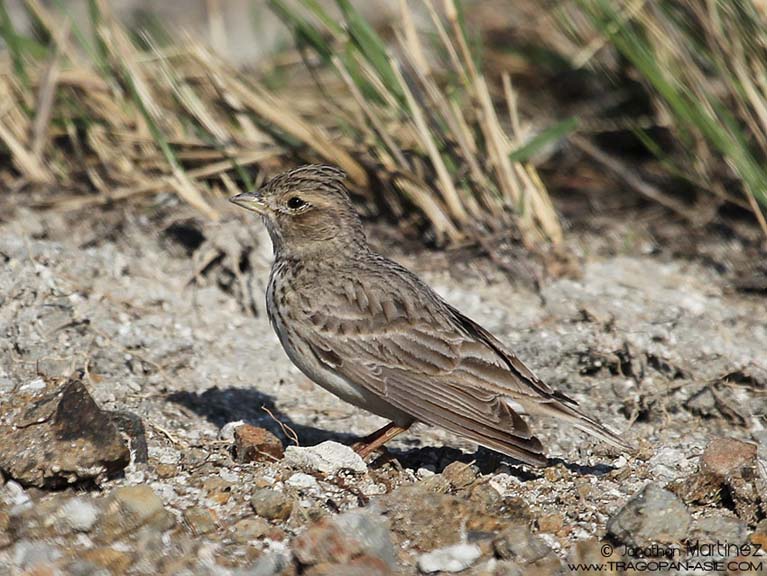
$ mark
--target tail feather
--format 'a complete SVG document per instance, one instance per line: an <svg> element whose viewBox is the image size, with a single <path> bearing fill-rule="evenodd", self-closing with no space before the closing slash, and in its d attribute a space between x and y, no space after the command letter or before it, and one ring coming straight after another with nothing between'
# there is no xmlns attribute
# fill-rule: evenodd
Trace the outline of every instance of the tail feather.
<svg viewBox="0 0 767 576"><path fill-rule="evenodd" d="M524 404L527 414L546 416L568 422L578 429L587 433L605 442L623 450L629 451L633 449L630 444L600 423L583 413L572 405L565 404L552 398L541 401L529 401ZM518 399L514 404L519 404Z"/></svg>

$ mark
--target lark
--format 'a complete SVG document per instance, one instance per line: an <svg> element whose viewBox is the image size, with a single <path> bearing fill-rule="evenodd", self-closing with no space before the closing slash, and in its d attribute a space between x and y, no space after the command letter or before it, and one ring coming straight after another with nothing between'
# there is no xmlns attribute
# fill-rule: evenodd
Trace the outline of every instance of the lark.
<svg viewBox="0 0 767 576"><path fill-rule="evenodd" d="M417 422L440 427L476 443L534 466L547 464L542 444L532 433L525 418L551 416L625 450L628 446L617 436L578 409L575 401L542 382L517 356L489 332L448 303L406 268L370 249L359 217L352 206L341 169L324 165L308 165L277 175L256 192L241 193L231 198L231 202L261 215L273 242L274 260L266 294L268 317L288 357L308 378L347 402L391 421L354 447L364 458Z"/></svg>

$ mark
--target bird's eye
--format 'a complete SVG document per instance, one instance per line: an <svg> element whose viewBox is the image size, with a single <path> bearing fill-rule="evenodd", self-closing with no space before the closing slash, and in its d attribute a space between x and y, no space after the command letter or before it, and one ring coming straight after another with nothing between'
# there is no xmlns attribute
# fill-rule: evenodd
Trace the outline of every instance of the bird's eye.
<svg viewBox="0 0 767 576"><path fill-rule="evenodd" d="M298 209L302 207L306 204L301 198L297 197L292 197L288 200L287 204L288 208L292 209L293 210Z"/></svg>

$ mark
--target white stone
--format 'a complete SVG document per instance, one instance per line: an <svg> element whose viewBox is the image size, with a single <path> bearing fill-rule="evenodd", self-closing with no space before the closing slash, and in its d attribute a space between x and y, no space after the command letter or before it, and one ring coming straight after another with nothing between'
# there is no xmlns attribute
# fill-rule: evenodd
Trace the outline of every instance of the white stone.
<svg viewBox="0 0 767 576"><path fill-rule="evenodd" d="M367 471L367 467L363 459L348 446L332 441L326 441L315 446L307 447L290 446L286 448L284 460L288 464L304 470L318 472L327 475L333 475L342 470L348 470L362 474Z"/></svg>
<svg viewBox="0 0 767 576"><path fill-rule="evenodd" d="M475 544L457 544L428 552L421 555L418 559L417 563L420 570L425 573L444 572L459 572L471 566L482 554L481 549Z"/></svg>
<svg viewBox="0 0 767 576"><path fill-rule="evenodd" d="M286 482L289 486L300 489L304 489L317 488L318 484L316 478L308 474L299 472L292 475Z"/></svg>
<svg viewBox="0 0 767 576"><path fill-rule="evenodd" d="M44 380L39 377L21 386L20 390L24 391L29 390L40 390L44 389L46 385Z"/></svg>
<svg viewBox="0 0 767 576"><path fill-rule="evenodd" d="M89 532L97 520L100 512L98 507L88 499L80 497L74 497L63 505L60 511L65 520L74 531L81 532Z"/></svg>
<svg viewBox="0 0 767 576"><path fill-rule="evenodd" d="M220 430L218 436L220 440L225 440L230 442L234 442L234 432L236 428L245 424L244 420L239 420L226 423Z"/></svg>

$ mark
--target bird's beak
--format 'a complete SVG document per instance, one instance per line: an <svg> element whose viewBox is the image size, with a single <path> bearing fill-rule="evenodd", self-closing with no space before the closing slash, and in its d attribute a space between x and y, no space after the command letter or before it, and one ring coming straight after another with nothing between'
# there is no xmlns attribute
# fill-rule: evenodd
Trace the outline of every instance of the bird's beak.
<svg viewBox="0 0 767 576"><path fill-rule="evenodd" d="M266 205L255 192L243 192L230 198L229 201L248 210L253 211L260 214L264 214L266 211Z"/></svg>

